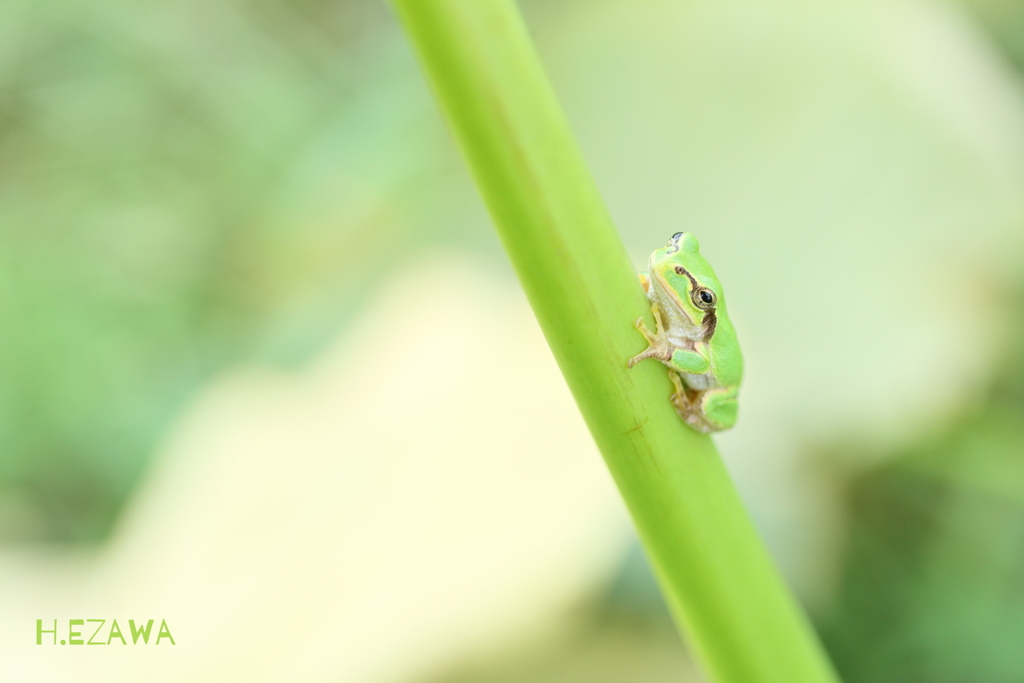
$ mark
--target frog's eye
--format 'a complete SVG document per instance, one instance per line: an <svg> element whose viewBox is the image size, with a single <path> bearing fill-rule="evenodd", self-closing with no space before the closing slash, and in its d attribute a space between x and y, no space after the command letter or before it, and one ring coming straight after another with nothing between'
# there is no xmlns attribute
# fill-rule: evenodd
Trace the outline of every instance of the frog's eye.
<svg viewBox="0 0 1024 683"><path fill-rule="evenodd" d="M698 308L706 310L713 308L716 304L717 298L713 291L704 287L698 287L693 290L691 294L692 301Z"/></svg>

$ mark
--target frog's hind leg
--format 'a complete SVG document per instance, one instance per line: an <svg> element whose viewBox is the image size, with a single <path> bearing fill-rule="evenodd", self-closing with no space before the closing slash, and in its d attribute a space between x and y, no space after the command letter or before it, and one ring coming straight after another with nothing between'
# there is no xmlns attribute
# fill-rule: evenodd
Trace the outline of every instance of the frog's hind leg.
<svg viewBox="0 0 1024 683"><path fill-rule="evenodd" d="M700 412L704 421L709 427L706 431L719 431L732 427L736 422L738 410L738 386L722 387L708 390L704 392L700 400Z"/></svg>
<svg viewBox="0 0 1024 683"><path fill-rule="evenodd" d="M679 373L670 370L669 375L675 390L671 397L671 401L677 413L692 428L705 434L726 429L732 426L736 420L738 404L737 398L738 392L737 387L702 390L691 389L684 384Z"/></svg>

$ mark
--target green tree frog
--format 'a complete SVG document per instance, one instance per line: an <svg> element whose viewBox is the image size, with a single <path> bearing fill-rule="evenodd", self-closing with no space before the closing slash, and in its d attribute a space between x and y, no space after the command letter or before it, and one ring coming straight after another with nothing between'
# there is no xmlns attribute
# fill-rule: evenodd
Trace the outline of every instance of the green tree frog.
<svg viewBox="0 0 1024 683"><path fill-rule="evenodd" d="M671 401L677 412L689 426L704 433L727 429L737 421L738 389L742 375L742 357L734 328L727 314L722 287L708 262L700 255L698 241L690 233L675 233L667 245L654 251L649 258L649 275L640 274L640 278L649 299L656 324L656 332L652 333L639 317L634 324L649 343L648 348L628 361L629 368L644 359L655 359L667 366L675 389Z"/></svg>

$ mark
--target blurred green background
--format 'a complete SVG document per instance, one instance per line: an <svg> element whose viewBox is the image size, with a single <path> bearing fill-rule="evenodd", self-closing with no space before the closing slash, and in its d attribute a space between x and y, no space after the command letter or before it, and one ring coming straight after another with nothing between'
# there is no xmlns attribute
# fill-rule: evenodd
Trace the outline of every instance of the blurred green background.
<svg viewBox="0 0 1024 683"><path fill-rule="evenodd" d="M1020 4L996 1L803 3L532 0L522 6L613 215L637 264L672 231L693 231L725 283L749 365L740 428L718 439L746 500L786 575L810 607L845 681L1007 682L1024 680L1024 17ZM455 251L511 283L511 272L401 35L383 3L351 0L2 1L0 11L0 545L101 543L166 432L199 389L226 366L253 361L298 369L335 337L395 271L431 252ZM554 648L509 651L443 676L445 681L693 680L638 549L633 550L612 586L582 609L586 626Z"/></svg>

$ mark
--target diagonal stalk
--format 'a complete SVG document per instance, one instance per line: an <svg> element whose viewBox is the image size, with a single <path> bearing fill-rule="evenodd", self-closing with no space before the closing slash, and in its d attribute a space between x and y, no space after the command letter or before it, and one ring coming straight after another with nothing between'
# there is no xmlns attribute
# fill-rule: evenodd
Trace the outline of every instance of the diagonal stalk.
<svg viewBox="0 0 1024 683"><path fill-rule="evenodd" d="M650 361L627 371L626 360L644 348L631 322L643 314L650 320L650 307L544 73L517 9L511 0L392 0L471 170L551 348L628 507L672 613L709 679L723 683L833 683L837 680L807 620L784 585L754 529L710 439L684 426L667 400L671 391L664 367Z"/></svg>

